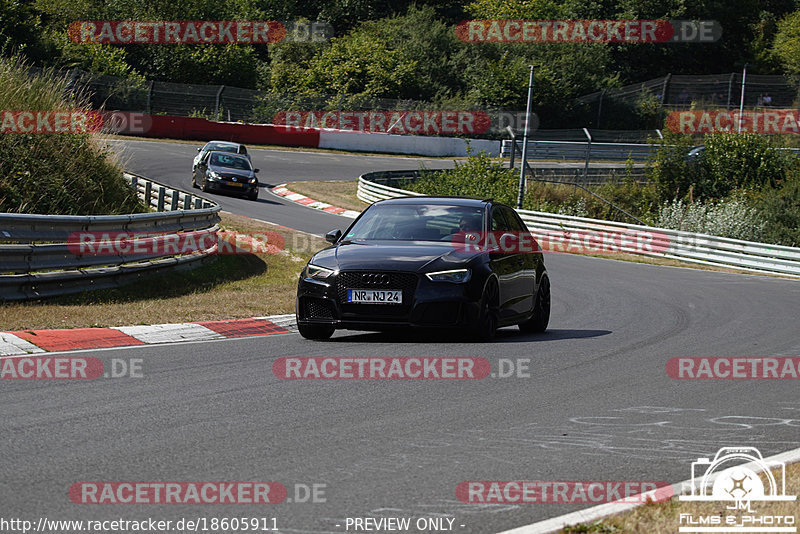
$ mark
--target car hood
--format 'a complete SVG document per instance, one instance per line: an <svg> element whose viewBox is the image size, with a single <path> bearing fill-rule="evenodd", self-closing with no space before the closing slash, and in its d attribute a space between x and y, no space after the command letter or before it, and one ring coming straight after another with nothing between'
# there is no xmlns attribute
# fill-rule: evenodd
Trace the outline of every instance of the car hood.
<svg viewBox="0 0 800 534"><path fill-rule="evenodd" d="M475 254L458 250L450 243L435 243L419 241L391 241L377 240L366 242L344 241L317 253L310 262L317 265L335 270L380 270L418 272L427 272L461 268L466 267Z"/></svg>
<svg viewBox="0 0 800 534"><path fill-rule="evenodd" d="M251 171L229 168L231 167L225 167L213 165L209 165L208 169L219 174L223 176L230 177L234 177L250 178L254 177L254 173Z"/></svg>

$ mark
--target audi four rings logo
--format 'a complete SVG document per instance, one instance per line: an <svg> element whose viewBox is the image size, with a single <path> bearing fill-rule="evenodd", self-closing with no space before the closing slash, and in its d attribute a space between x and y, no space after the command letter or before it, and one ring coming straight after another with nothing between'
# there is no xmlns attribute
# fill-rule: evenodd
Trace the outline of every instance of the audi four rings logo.
<svg viewBox="0 0 800 534"><path fill-rule="evenodd" d="M369 285L386 285L390 283L390 278L388 274L362 274L362 283Z"/></svg>

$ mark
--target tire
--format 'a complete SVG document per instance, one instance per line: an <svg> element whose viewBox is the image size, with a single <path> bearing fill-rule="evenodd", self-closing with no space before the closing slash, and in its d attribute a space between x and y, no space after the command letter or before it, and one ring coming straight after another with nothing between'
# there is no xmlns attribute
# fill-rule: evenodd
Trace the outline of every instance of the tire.
<svg viewBox="0 0 800 534"><path fill-rule="evenodd" d="M487 342L492 341L495 337L498 325L499 289L496 281L490 279L485 288L481 298L479 319L473 334L476 341L483 342Z"/></svg>
<svg viewBox="0 0 800 534"><path fill-rule="evenodd" d="M258 192L257 190L253 193L251 193L247 195L247 198L252 201L254 201L258 199Z"/></svg>
<svg viewBox="0 0 800 534"><path fill-rule="evenodd" d="M334 326L324 325L318 325L314 324L310 325L306 324L298 324L298 330L301 336L307 339L314 340L324 340L331 337L335 330Z"/></svg>
<svg viewBox="0 0 800 534"><path fill-rule="evenodd" d="M196 182L196 178L193 172L192 177L192 187L195 188L199 188L199 187Z"/></svg>
<svg viewBox="0 0 800 534"><path fill-rule="evenodd" d="M201 184L201 190L204 192L209 192L210 190L208 186L207 179L204 177Z"/></svg>
<svg viewBox="0 0 800 534"><path fill-rule="evenodd" d="M542 333L546 331L549 321L551 302L551 297L549 277L545 274L540 282L535 301L533 314L530 319L518 325L520 330L525 333Z"/></svg>

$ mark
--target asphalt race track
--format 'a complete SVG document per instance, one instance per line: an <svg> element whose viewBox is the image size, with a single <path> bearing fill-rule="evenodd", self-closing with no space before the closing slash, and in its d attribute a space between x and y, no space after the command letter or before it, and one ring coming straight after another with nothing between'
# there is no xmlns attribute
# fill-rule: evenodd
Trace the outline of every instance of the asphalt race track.
<svg viewBox="0 0 800 534"><path fill-rule="evenodd" d="M269 192L269 188L289 181L318 180L353 180L365 172L394 169L453 168L453 161L445 159L365 156L306 151L249 149L253 165L260 170L258 174L261 189L257 202L222 194L196 192L216 199L224 210L279 224L310 233L323 234L329 230L343 225L348 219L308 208L302 208ZM192 161L202 143L193 144L146 141L116 141L111 142L127 170L155 179L166 184L191 190L191 173Z"/></svg>
<svg viewBox="0 0 800 534"><path fill-rule="evenodd" d="M550 329L544 335L521 335L516 328L503 329L492 345L468 343L457 337L338 332L330 342L310 342L296 334L90 352L108 365L112 359L141 359L143 377L73 381L4 381L0 386L3 414L0 430L0 487L4 517L65 519L275 517L280 533L343 533L347 517L454 517L453 531L467 533L497 532L574 511L589 505L460 503L455 495L458 483L471 480L646 480L676 482L689 478L691 461L713 455L722 446L757 446L765 456L800 447L800 400L793 380L673 380L665 372L667 359L678 356L800 356L797 319L800 314L800 284L791 280L664 267L566 255L549 255L546 259L554 293ZM255 505L77 505L67 497L68 487L79 481L277 481L287 487L293 500L295 484L324 484L325 502ZM470 380L280 380L273 375L272 362L284 356L469 356L489 358L494 373L502 360L529 360L529 377ZM261 179L274 184L304 178L343 178L378 168L408 168L408 160L339 155L338 167L314 153L253 151L254 164L262 168ZM225 209L317 233L348 221L288 203L263 193L259 204L217 195ZM130 169L174 185L186 185L194 146L129 142Z"/></svg>

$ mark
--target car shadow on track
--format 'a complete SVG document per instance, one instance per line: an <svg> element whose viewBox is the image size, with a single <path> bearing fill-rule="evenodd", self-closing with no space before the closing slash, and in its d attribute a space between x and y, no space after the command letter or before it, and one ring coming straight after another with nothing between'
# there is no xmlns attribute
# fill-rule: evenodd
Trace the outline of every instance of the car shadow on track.
<svg viewBox="0 0 800 534"><path fill-rule="evenodd" d="M465 343L486 344L472 339L463 332L412 330L397 330L399 331L354 333L338 334L331 338L328 342L372 343L399 343L403 344L416 343ZM565 329L549 329L545 332L540 334L524 334L513 328L505 328L497 331L496 338L491 343L522 343L590 338L603 336L613 333L609 330Z"/></svg>

